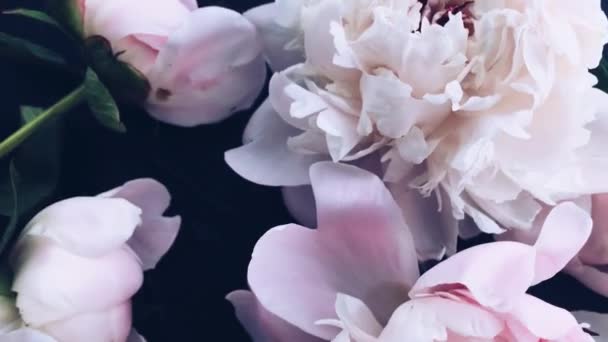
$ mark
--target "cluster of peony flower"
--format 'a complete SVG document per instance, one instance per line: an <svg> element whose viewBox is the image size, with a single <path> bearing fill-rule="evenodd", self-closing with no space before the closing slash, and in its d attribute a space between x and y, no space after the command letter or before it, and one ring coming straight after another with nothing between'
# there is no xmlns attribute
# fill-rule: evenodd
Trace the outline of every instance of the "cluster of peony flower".
<svg viewBox="0 0 608 342"><path fill-rule="evenodd" d="M228 297L237 309L237 314L256 341L594 341L572 314L526 294L527 289L564 269L601 295L608 295L606 227L607 170L608 94L596 88L597 78L589 71L599 66L608 37L608 21L599 0L508 0L486 1L464 0L277 0L245 13L260 31L268 64L276 72L270 81L269 96L253 116L244 132L244 146L226 152L226 161L240 176L262 185L282 186L286 206L299 221L318 230L291 225L273 229L257 243L249 269L250 292L235 292ZM480 233L496 234L499 241L456 253L458 238L470 238ZM446 259L420 277L417 261ZM587 321L600 322L602 317L589 313L576 313Z"/></svg>
<svg viewBox="0 0 608 342"><path fill-rule="evenodd" d="M608 20L598 0L281 0L252 9L244 15L219 7L198 8L195 0L73 0L78 30L86 42L102 42L112 53L112 61L124 63L147 87L145 107L158 120L185 126L219 121L252 104L265 82L266 60L275 73L270 82L269 97L252 117L244 133L244 146L226 152L226 161L237 173L258 184L282 186L286 205L305 227L294 224L273 228L257 242L247 273L251 291L239 290L228 295L241 322L256 342L422 342L507 341L588 342L608 338L608 316L590 312L568 312L527 293L528 289L565 270L597 293L608 296L608 177L603 174L608 167L608 94L596 88L597 78L589 71L599 66L608 36ZM163 216L171 201L167 188L152 179L138 179L98 196L70 198L45 208L28 223L9 254L14 277L8 289L0 279L0 341L17 342L146 341L131 326L131 298L142 285L144 271L154 268L175 241L182 220ZM497 241L457 251L457 240L481 233L495 234ZM418 261L438 261L429 271L421 272Z"/></svg>
<svg viewBox="0 0 608 342"><path fill-rule="evenodd" d="M589 71L599 65L608 35L608 21L599 0L564 1L384 0L280 0L252 9L246 15L259 28L269 63L276 72L271 80L269 97L251 119L244 136L245 146L226 152L227 163L242 176L261 185L283 186L286 203L300 222L315 224L308 168L323 159L359 166L380 176L397 201L413 233L419 260L437 259L454 254L458 237L469 238L480 233L500 234L512 229L514 237L538 229L543 212L564 201L573 201L590 211L591 196L608 192L606 134L608 127L608 94L594 87L598 80Z"/></svg>

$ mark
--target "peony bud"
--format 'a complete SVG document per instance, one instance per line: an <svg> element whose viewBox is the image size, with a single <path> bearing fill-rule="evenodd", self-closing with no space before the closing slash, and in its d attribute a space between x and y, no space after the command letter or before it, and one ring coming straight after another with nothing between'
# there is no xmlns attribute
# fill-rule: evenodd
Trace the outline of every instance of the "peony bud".
<svg viewBox="0 0 608 342"><path fill-rule="evenodd" d="M16 295L16 305L26 326L62 342L99 341L114 341L119 342L144 340L131 329L131 298L143 283L143 271L154 267L171 246L179 229L180 217L170 218L161 216L169 205L170 195L162 185L152 180L144 180L128 182L122 187L96 197L76 197L53 204L36 215L22 233L11 256L15 277L12 288Z"/></svg>
<svg viewBox="0 0 608 342"><path fill-rule="evenodd" d="M80 0L72 7L80 12L81 32L86 41L91 63L104 81L118 94L128 99L144 101L147 111L158 120L181 126L192 126L220 121L235 112L250 107L264 85L266 72L261 43L253 24L238 13L221 7L210 7L198 8L195 0ZM106 45L109 49L108 57L101 59L99 49ZM126 62L132 70L123 66Z"/></svg>

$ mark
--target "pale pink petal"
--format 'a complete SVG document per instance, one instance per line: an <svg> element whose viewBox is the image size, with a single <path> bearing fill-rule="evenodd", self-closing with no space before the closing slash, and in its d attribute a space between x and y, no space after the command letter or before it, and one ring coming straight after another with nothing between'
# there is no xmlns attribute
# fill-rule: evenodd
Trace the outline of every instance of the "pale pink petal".
<svg viewBox="0 0 608 342"><path fill-rule="evenodd" d="M179 1L153 0L148 2L138 1L103 0L87 0L85 4L84 30L85 36L101 35L113 43L132 34L150 34L166 36L183 22L190 10ZM131 15L136 12L139 15Z"/></svg>
<svg viewBox="0 0 608 342"><path fill-rule="evenodd" d="M276 132L284 131L286 126L284 122L274 109L270 100L266 99L254 113L247 124L243 134L243 143L246 144L250 143L267 135L276 134Z"/></svg>
<svg viewBox="0 0 608 342"><path fill-rule="evenodd" d="M239 110L247 108L252 104L264 85L266 72L265 64L261 55L262 47L254 26L246 19L238 13L228 9L217 7L205 7L196 10L190 14L182 25L170 35L166 44L160 51L156 64L147 76L153 87L146 106L150 113L159 120L182 126L193 126L199 124L216 122Z"/></svg>
<svg viewBox="0 0 608 342"><path fill-rule="evenodd" d="M287 139L291 136L297 135L299 131L282 122L276 126L274 132L270 132L246 145L226 152L225 159L228 165L237 173L247 180L258 184L274 186L296 186L310 184L309 169L311 165L321 160L326 160L327 156L317 155L307 155L299 154L290 150L287 145Z"/></svg>
<svg viewBox="0 0 608 342"><path fill-rule="evenodd" d="M339 332L333 327L315 325L318 320L337 318L333 303L340 292L363 300L381 322L385 322L397 305L405 299L407 291L418 275L417 263L412 241L399 209L380 179L372 174L354 167L330 163L320 163L312 166L311 177L319 212L319 229L313 230L294 225L274 228L261 238L255 248L249 268L249 284L263 306L271 312L307 332L322 338L331 339Z"/></svg>
<svg viewBox="0 0 608 342"><path fill-rule="evenodd" d="M29 237L13 255L13 268L16 272L12 289L17 293L17 305L25 322L37 326L67 318L79 313L103 310L127 301L137 292L143 281L143 275L141 267L133 252L127 248L120 248L101 256L94 258L82 257L71 253L45 237Z"/></svg>
<svg viewBox="0 0 608 342"><path fill-rule="evenodd" d="M473 247L458 253L437 265L420 277L410 294L412 297L427 293L432 293L447 286L465 286L471 293L473 298L483 306L501 310L508 310L514 300L526 292L533 280L535 268L534 269L535 252L532 247L517 242L494 242Z"/></svg>
<svg viewBox="0 0 608 342"><path fill-rule="evenodd" d="M536 337L545 340L558 340L566 336L576 329L582 330L573 315L569 312L561 308L552 305L528 294L521 296L508 315L507 325L512 320L516 320Z"/></svg>
<svg viewBox="0 0 608 342"><path fill-rule="evenodd" d="M114 341L126 341L131 331L131 303L128 302L102 311L81 313L63 320L55 321L38 328L44 331L58 340L62 342L78 342L89 341L93 342Z"/></svg>
<svg viewBox="0 0 608 342"><path fill-rule="evenodd" d="M355 341L366 342L373 342L379 336L383 329L382 327L366 304L356 298L339 293L336 302L336 312L344 329Z"/></svg>
<svg viewBox="0 0 608 342"><path fill-rule="evenodd" d="M505 241L481 245L465 250L439 264L421 277L412 290L411 296L430 292L443 286L456 284L466 287L471 293L474 299L482 305L499 311L508 310L513 304L530 286L548 278L558 272L578 251L590 233L590 221L586 212L572 203L564 203L555 207L546 220L536 245L532 247L521 243Z"/></svg>
<svg viewBox="0 0 608 342"><path fill-rule="evenodd" d="M198 7L198 5L197 0L180 0L181 3L187 8L192 11L196 10Z"/></svg>
<svg viewBox="0 0 608 342"><path fill-rule="evenodd" d="M141 227L137 228L127 243L137 255L142 265L142 270L149 270L155 268L160 259L167 253L175 241L177 237L181 224L181 217L144 216Z"/></svg>
<svg viewBox="0 0 608 342"><path fill-rule="evenodd" d="M442 202L443 208L439 211L438 197L432 196L426 198L421 195L417 189L413 189L408 186L407 182L389 184L390 190L402 211L406 221L412 233L419 259L424 261L429 259L440 260L446 255L453 255L456 251L458 236L458 222L454 217L449 204L449 199L443 198Z"/></svg>
<svg viewBox="0 0 608 342"><path fill-rule="evenodd" d="M291 215L295 218L297 222L305 226L314 227L317 225L316 214L316 209L313 191L311 186L307 185L294 187L283 187L282 189L283 199L286 206Z"/></svg>
<svg viewBox="0 0 608 342"><path fill-rule="evenodd" d="M144 216L149 215L158 215L163 213L169 207L171 199L171 195L165 186L156 180L147 178L143 178L130 181L120 187L99 195L101 197L107 197L122 198L127 200L142 210Z"/></svg>
<svg viewBox="0 0 608 342"><path fill-rule="evenodd" d="M21 236L18 246L25 239L37 236L53 240L63 248L82 256L91 257L101 256L114 249L118 248L132 236L135 229L141 222L141 209L126 200L119 198L87 197L77 197L58 202L48 207L35 216L28 224Z"/></svg>
<svg viewBox="0 0 608 342"><path fill-rule="evenodd" d="M15 330L5 334L0 335L0 339L4 342L63 342L56 340L50 336L43 333L37 330L29 328L20 328L22 329Z"/></svg>
<svg viewBox="0 0 608 342"><path fill-rule="evenodd" d="M245 291L241 290L230 293L227 298L235 308L237 317L250 335L254 342L283 342L287 341L294 342L320 342L322 340L305 333L301 330L274 315L265 309L258 301L254 294L249 291Z"/></svg>
<svg viewBox="0 0 608 342"><path fill-rule="evenodd" d="M544 223L538 239L535 244L537 252L536 262L535 279L533 284L543 281L552 277L567 265L581 249L589 237L591 233L593 222L588 213L573 203L562 203L555 207L549 214Z"/></svg>
<svg viewBox="0 0 608 342"><path fill-rule="evenodd" d="M127 342L146 342L146 339L142 336L134 329L132 329L127 339Z"/></svg>
<svg viewBox="0 0 608 342"><path fill-rule="evenodd" d="M264 45L264 52L269 64L273 71L281 71L288 67L304 61L303 52L298 49L289 49L288 44L294 41L300 31L287 28L276 23L278 18L281 14L276 3L271 3L252 8L243 15L247 18L257 27Z"/></svg>
<svg viewBox="0 0 608 342"><path fill-rule="evenodd" d="M137 228L127 243L138 256L145 271L154 268L159 261L167 252L171 247L177 236L181 223L181 217L167 217L161 216L169 206L171 197L166 187L157 181L152 179L138 179L127 183L121 187L106 193L112 197L125 199L137 206L143 210L142 221L141 225Z"/></svg>
<svg viewBox="0 0 608 342"><path fill-rule="evenodd" d="M504 327L504 323L490 312L476 305L451 299L435 296L413 299L399 307L392 317L379 338L379 342L414 342L447 341L450 332L467 338L462 341L474 341L474 338L480 338L491 339L499 334Z"/></svg>

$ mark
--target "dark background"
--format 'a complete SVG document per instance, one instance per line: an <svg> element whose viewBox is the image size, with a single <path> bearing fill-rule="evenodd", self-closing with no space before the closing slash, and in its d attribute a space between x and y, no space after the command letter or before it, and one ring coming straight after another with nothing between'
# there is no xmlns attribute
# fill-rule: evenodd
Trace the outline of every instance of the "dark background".
<svg viewBox="0 0 608 342"><path fill-rule="evenodd" d="M153 177L165 184L174 196L170 213L182 215L183 221L181 232L173 248L156 269L146 274L145 284L134 300L134 325L150 342L169 341L248 341L247 337L234 317L232 306L223 297L232 290L246 288L246 271L252 249L257 239L269 228L292 221L283 205L279 189L253 185L233 173L223 161L224 151L241 145L241 134L252 111L239 113L219 124L186 129L173 127L156 122L140 109L121 105L123 120L128 130L127 134L114 133L100 126L82 106L65 116L61 160L61 171L57 189L42 205L64 198L80 195L93 195L138 177ZM18 107L24 104L47 107L79 85L79 78L47 67L27 65L8 58L0 58L0 137L5 137L19 126ZM570 308L608 312L608 300L592 293L567 276L561 275L533 289L534 294L554 304ZM77 63L76 55L65 37L46 26L25 19L0 15L0 31L29 38L47 46L60 49ZM261 0L206 1L204 5L218 5L242 11L265 2ZM38 1L16 1L5 1L0 10L17 6L35 8ZM0 164L0 169L7 170L7 163L5 159ZM21 223L26 223L30 213L22 218ZM467 245L488 239L482 238Z"/></svg>

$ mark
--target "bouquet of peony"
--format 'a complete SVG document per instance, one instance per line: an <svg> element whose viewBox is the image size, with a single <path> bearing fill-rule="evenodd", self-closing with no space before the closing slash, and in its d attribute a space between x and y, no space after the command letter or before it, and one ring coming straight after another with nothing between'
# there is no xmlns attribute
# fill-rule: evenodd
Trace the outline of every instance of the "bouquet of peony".
<svg viewBox="0 0 608 342"><path fill-rule="evenodd" d="M0 15L0 55L8 64L50 68L75 85L43 107L22 102L0 145L0 157L6 171L0 183L0 211L8 220L0 239L0 342L123 342L170 341L235 341L246 337L234 337L223 327L237 319L254 342L577 342L608 341L608 57L603 57L608 38L608 19L600 0L281 0L265 4L238 4L238 11L211 5L199 7L195 0L47 0L43 7L7 7ZM109 134L116 139L114 151L95 168L117 170L123 185L95 196L75 190L61 166L73 164L60 153L86 138L104 145ZM146 322L153 284L165 280L192 302L193 309L160 306L155 322L168 328L165 334ZM27 23L41 26L63 37L63 47L28 37ZM562 271L573 280L558 291L567 292L575 306L552 298L547 287ZM225 296L234 309L224 318L213 302ZM71 131L110 128L111 132L73 138ZM228 117L251 108L247 124ZM193 299L194 290L209 293L203 305ZM89 113L93 123L74 120L75 112ZM593 293L599 305L591 306L578 299ZM179 263L160 262L166 253L183 258ZM187 163L193 145L202 164ZM205 269L205 281L198 282L191 269ZM111 158L123 152L133 169ZM191 257L210 249L219 259ZM239 276L248 260L246 279L234 282L231 274ZM159 142L163 132L175 132L173 138ZM247 187L236 175L261 186ZM230 258L241 253L247 257L233 264ZM87 164L75 159L76 173ZM205 239L197 235L200 228L210 232ZM145 153L148 148L166 152Z"/></svg>

